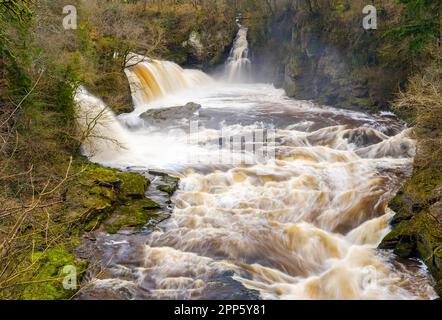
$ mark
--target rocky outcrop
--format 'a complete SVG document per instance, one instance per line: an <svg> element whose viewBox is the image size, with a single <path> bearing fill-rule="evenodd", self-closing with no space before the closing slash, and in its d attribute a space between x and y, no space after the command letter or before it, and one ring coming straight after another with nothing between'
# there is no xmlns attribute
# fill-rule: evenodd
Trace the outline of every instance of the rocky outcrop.
<svg viewBox="0 0 442 320"><path fill-rule="evenodd" d="M414 126L413 132L417 142L417 151L414 160L414 170L413 174L390 204L391 208L397 213L392 222L392 230L381 243L380 248L391 249L399 256L420 258L427 266L436 281L435 290L442 297L442 157L442 129L440 125L442 113L442 105L440 97L442 90L442 76L441 51L436 49L433 53L434 58L428 67L411 78L406 90L400 93L393 106L394 110L404 119Z"/></svg>
<svg viewBox="0 0 442 320"><path fill-rule="evenodd" d="M436 283L435 289L439 296L442 296L442 204L441 189L439 188L436 202L427 208L419 208L415 201L409 198L407 194L403 192L399 193L391 204L392 208L396 210L397 214L392 222L392 230L383 240L379 247L382 249L391 249L398 256L404 258L419 258L424 262L433 276Z"/></svg>
<svg viewBox="0 0 442 320"><path fill-rule="evenodd" d="M277 12L268 20L263 32L255 30L251 25L250 40L256 79L271 81L277 86L284 88L287 94L298 99L314 100L322 104L346 108L367 108L373 110L387 107L399 85L406 78L407 66L398 66L393 58L386 58L382 52L389 43L381 36L386 30L365 30L362 26L363 17L361 3L346 2L345 7L338 4L329 7L325 6L309 10L303 7L291 8ZM385 11L383 19L391 19L401 11L397 8L389 8Z"/></svg>
<svg viewBox="0 0 442 320"><path fill-rule="evenodd" d="M66 210L71 220L76 221L79 227L82 231L102 230L111 233L115 233L123 229L136 231L144 227L152 220L159 220L164 214L165 208L151 198L146 197L146 192L152 181L140 174L132 172L123 172L113 169L106 168L96 165L88 165L83 171L78 180L74 182L67 192L66 197ZM161 185L171 185L167 193L171 196L176 189L179 181L176 178L165 176L163 180L168 182L161 182ZM174 190L172 184L176 186Z"/></svg>
<svg viewBox="0 0 442 320"><path fill-rule="evenodd" d="M210 69L224 61L230 49L235 30L233 20L232 23L226 26L226 29L219 29L211 31L207 30L200 30L202 31L192 30L190 33L187 40L182 43L180 48L185 56L180 62L183 64L192 65L196 65L204 69Z"/></svg>
<svg viewBox="0 0 442 320"><path fill-rule="evenodd" d="M143 119L146 125L159 126L170 125L175 122L178 124L182 119L186 119L190 120L196 118L200 109L201 109L201 105L191 102L183 106L178 106L165 108L151 109L141 114L139 118Z"/></svg>

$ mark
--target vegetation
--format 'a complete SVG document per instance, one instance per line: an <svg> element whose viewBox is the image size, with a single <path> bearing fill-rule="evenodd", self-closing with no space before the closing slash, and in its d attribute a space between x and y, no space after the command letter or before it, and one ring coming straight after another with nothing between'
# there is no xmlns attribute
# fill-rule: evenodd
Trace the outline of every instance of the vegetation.
<svg viewBox="0 0 442 320"><path fill-rule="evenodd" d="M439 1L413 0L403 1L393 0L373 2L378 16L377 30L364 30L362 23L364 16L362 10L368 3L362 0L336 0L318 1L296 0L276 0L274 1L256 1L251 10L245 10L245 20L250 29L251 41L257 63L261 66L257 76L273 75L275 83L284 88L289 95L304 99L314 99L325 104L348 108L360 107L372 110L388 107L398 89L403 88L409 75L423 67L431 57L425 56L425 46L440 40L440 13L442 8Z"/></svg>
<svg viewBox="0 0 442 320"><path fill-rule="evenodd" d="M418 256L424 259L441 287L440 259L441 183L441 107L440 2L427 0L374 1L379 10L380 28L377 32L364 31L360 26L364 1L334 0L321 1L299 0L163 0L102 1L98 0L0 0L0 299L70 299L77 291L62 289L63 265L77 266L79 281L88 263L77 259L74 252L84 232L101 228L111 233L127 227L140 228L157 215L158 204L143 196L149 181L144 177L89 164L79 153L79 147L86 137L75 125L76 111L73 96L80 83L100 97L116 112L126 112L132 107L129 87L123 71L131 51L155 58L173 60L184 65L195 64L203 68L210 68L221 62L228 51L235 30L234 17L241 12L249 30L256 63L291 95L346 107L387 107L399 88L403 88L394 104L395 110L414 126L419 145L414 174L391 204L398 214L395 220L398 227L386 238L383 247L394 249L401 256ZM78 29L63 30L61 9L67 4L75 5L78 12ZM172 178L156 188L171 195L178 185Z"/></svg>
<svg viewBox="0 0 442 320"><path fill-rule="evenodd" d="M400 257L419 257L426 263L438 284L436 288L442 296L442 253L441 249L442 243L442 130L440 126L442 119L442 54L438 47L429 52L433 59L432 64L410 79L406 91L400 93L394 104L394 109L413 126L418 144L417 154L415 158L414 173L391 203L391 207L398 213L393 221L394 227L392 231L383 241L381 248L393 249Z"/></svg>
<svg viewBox="0 0 442 320"><path fill-rule="evenodd" d="M135 52L162 59L173 59L182 63L197 62L207 66L219 60L230 42L234 26L233 11L229 10L227 2L219 1L216 6L208 6L206 2L190 2L163 1L164 6L158 6L156 1L61 1L1 0L0 5L0 249L0 299L68 299L77 291L64 290L60 284L64 276L62 266L65 262L77 267L79 281L85 268L85 262L77 259L73 253L83 232L101 227L110 232L116 232L123 227L141 228L154 216L158 205L144 196L144 189L149 182L143 177L89 165L79 154L79 147L87 136L76 128L75 121L76 113L73 96L80 83L105 100L117 112L128 111L131 105L129 89L123 70L129 52ZM62 24L62 9L65 4L75 5L78 13L78 29L65 31ZM193 31L198 32L202 42L208 45L203 55L195 58L191 47L182 43ZM211 35L217 35L217 41L211 41Z"/></svg>

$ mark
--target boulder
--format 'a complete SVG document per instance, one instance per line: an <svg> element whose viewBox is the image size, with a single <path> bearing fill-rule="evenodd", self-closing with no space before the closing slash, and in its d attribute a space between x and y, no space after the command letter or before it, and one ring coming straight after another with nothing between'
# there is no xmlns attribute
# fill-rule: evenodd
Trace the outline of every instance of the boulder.
<svg viewBox="0 0 442 320"><path fill-rule="evenodd" d="M197 117L199 109L201 108L201 105L191 102L190 102L183 106L177 106L165 108L152 109L148 110L140 115L140 118L143 119L146 124L151 125L169 125L179 121L183 119L193 119Z"/></svg>

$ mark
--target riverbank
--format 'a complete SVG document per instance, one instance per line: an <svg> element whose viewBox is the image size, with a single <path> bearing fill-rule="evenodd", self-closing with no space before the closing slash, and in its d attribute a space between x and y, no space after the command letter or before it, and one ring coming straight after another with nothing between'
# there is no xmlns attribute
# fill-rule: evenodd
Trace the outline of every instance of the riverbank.
<svg viewBox="0 0 442 320"><path fill-rule="evenodd" d="M435 290L442 297L442 157L442 129L440 125L442 112L442 56L440 51L434 51L434 62L420 74L414 76L408 84L407 90L399 95L393 106L394 110L414 128L414 132L417 143L417 153L415 158L413 175L405 184L391 202L390 207L397 213L392 222L393 228L380 245L381 249L392 249L399 257L408 258L415 257L423 260L436 281Z"/></svg>
<svg viewBox="0 0 442 320"><path fill-rule="evenodd" d="M67 299L74 298L77 293L83 286L87 286L88 282L84 280L86 275L93 267L88 259L81 258L75 253L77 247L81 246L84 236L91 237L96 233L104 232L111 234L118 232L128 233L141 231L142 229L151 228L169 216L171 209L171 197L177 188L179 179L162 173L147 173L125 172L90 163L80 158L73 162L71 169L74 173L64 187L63 199L58 207L58 215L46 218L46 227L40 232L37 227L23 226L27 232L22 231L22 241L26 241L26 237L32 236L34 247L27 257L21 263L31 263L34 272L21 274L12 287L5 286L2 290L0 297L4 299L19 298L28 300ZM66 272L66 266L74 266L76 282L71 288L65 288L62 281L71 274ZM37 232L31 232L33 228ZM52 240L53 244L47 243Z"/></svg>

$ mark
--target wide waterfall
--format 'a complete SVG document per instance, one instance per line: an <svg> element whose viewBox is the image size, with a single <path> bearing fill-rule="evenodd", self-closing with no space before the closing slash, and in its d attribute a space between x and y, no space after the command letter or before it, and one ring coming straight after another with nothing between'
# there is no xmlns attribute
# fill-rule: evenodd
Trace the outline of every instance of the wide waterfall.
<svg viewBox="0 0 442 320"><path fill-rule="evenodd" d="M128 62L125 71L128 78L133 98L135 108L148 105L152 101L162 98L169 94L176 93L186 89L197 87L210 84L213 80L208 75L198 70L190 69L184 69L175 63L168 61L164 61L152 59L138 55L132 54Z"/></svg>
<svg viewBox="0 0 442 320"><path fill-rule="evenodd" d="M80 109L80 125L87 130L91 119L98 119L82 150L93 161L119 168L135 168L144 172L153 168L179 174L181 178L180 189L173 198L174 208L172 216L151 231L129 235L123 232L114 235L97 234L90 246L105 272L80 294L80 298L116 297L126 299L208 299L212 298L317 299L430 299L436 297L426 270L419 261L398 262L391 252L375 250L388 231L393 212L386 205L411 172L415 145L402 123L388 115L375 115L326 107L287 98L283 91L266 84L230 84L213 82L205 91L183 90L209 81L210 77L199 71L184 70L169 61L144 60L127 69L136 107L162 97L163 107L183 105L190 100L201 105L197 132L189 132L189 119L179 113L161 122L145 122L136 110L123 120L113 115L100 100L81 89L76 96ZM248 164L235 162L219 165L219 145L224 133L246 137L261 129L275 131L274 157L255 163ZM233 48L228 68L231 79L242 80L250 64L247 58L246 28L241 28ZM128 117L136 119L141 125L129 128L124 124ZM190 161L198 155L200 161Z"/></svg>
<svg viewBox="0 0 442 320"><path fill-rule="evenodd" d="M247 38L248 28L245 27L238 23L239 29L235 40L229 56L227 61L226 70L226 80L230 82L246 82L250 81L251 71L251 62L248 56L249 55L248 42Z"/></svg>

